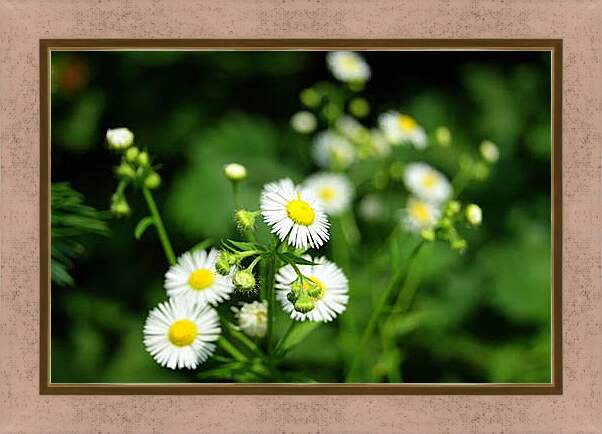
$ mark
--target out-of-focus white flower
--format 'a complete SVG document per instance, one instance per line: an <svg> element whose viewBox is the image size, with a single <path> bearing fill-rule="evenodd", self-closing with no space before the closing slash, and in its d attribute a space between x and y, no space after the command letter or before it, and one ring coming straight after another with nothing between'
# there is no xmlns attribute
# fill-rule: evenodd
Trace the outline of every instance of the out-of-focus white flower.
<svg viewBox="0 0 602 434"><path fill-rule="evenodd" d="M324 131L315 136L312 150L312 154L317 164L322 167L327 169L334 168L339 168L344 169L350 166L356 159L356 152L354 146L345 138L331 131Z"/></svg>
<svg viewBox="0 0 602 434"><path fill-rule="evenodd" d="M358 210L359 214L364 220L369 221L376 221L384 218L385 208L381 199L377 196L373 194L368 194L360 201Z"/></svg>
<svg viewBox="0 0 602 434"><path fill-rule="evenodd" d="M433 227L438 221L441 215L441 210L437 205L411 196L407 201L404 216L404 222L408 231L417 233Z"/></svg>
<svg viewBox="0 0 602 434"><path fill-rule="evenodd" d="M353 196L353 187L346 175L335 173L323 173L325 172L312 175L307 178L303 184L303 189L309 192L310 195L316 198L322 209L329 215L339 215L349 207Z"/></svg>
<svg viewBox="0 0 602 434"><path fill-rule="evenodd" d="M290 120L290 124L292 128L296 131L300 133L307 134L311 133L316 130L317 125L317 121L315 116L311 112L307 111L299 111L292 116Z"/></svg>
<svg viewBox="0 0 602 434"><path fill-rule="evenodd" d="M424 149L427 145L427 137L423 128L410 116L394 111L390 111L379 116L378 122L381 129L391 144L396 145L407 143L411 143L417 149Z"/></svg>
<svg viewBox="0 0 602 434"><path fill-rule="evenodd" d="M202 250L185 253L179 257L176 264L170 267L165 276L165 281L164 285L167 291L168 297L173 297L182 295L193 301L208 303L215 305L218 303L229 299L234 287L230 276L224 276L216 272L215 266L219 251L212 248L209 252Z"/></svg>
<svg viewBox="0 0 602 434"><path fill-rule="evenodd" d="M388 156L391 152L391 145L384 135L380 129L375 128L370 130L370 143L375 155L380 156Z"/></svg>
<svg viewBox="0 0 602 434"><path fill-rule="evenodd" d="M499 157L499 150L497 146L492 142L488 140L485 140L481 142L479 149L482 156L486 161L490 163L494 163L498 161Z"/></svg>
<svg viewBox="0 0 602 434"><path fill-rule="evenodd" d="M231 163L224 166L224 176L231 181L241 181L245 179L247 175L247 170L243 165L236 163Z"/></svg>
<svg viewBox="0 0 602 434"><path fill-rule="evenodd" d="M474 204L469 204L466 208L465 213L467 221L473 226L477 226L481 224L482 220L482 209L478 205Z"/></svg>
<svg viewBox="0 0 602 434"><path fill-rule="evenodd" d="M143 329L144 345L156 362L171 369L194 369L205 361L215 350L214 342L218 340L221 332L218 313L206 303L191 302L188 298L180 296L171 298L167 301L160 304L149 313Z"/></svg>
<svg viewBox="0 0 602 434"><path fill-rule="evenodd" d="M127 128L117 128L115 129L108 129L106 135L106 140L109 147L110 148L117 151L122 151L126 149L132 145L134 141L134 133Z"/></svg>
<svg viewBox="0 0 602 434"><path fill-rule="evenodd" d="M337 52L329 52L327 55L327 64L331 72L335 78L343 82L364 82L369 80L371 73L370 67L369 66L360 55L354 52L342 51Z"/></svg>
<svg viewBox="0 0 602 434"><path fill-rule="evenodd" d="M299 281L299 277L292 265L286 265L279 270L276 276L276 297L280 301L285 312L289 314L293 320L300 321L310 320L308 321L329 322L345 311L348 300L348 280L344 273L336 264L322 257L313 259L317 265L299 265L298 268L301 274L305 277L302 285ZM304 299L310 304L308 312L301 312L296 304ZM294 287L299 293L291 297L290 293L294 291ZM305 254L304 259L313 260Z"/></svg>
<svg viewBox="0 0 602 434"><path fill-rule="evenodd" d="M406 166L404 173L404 182L409 191L420 198L435 203L439 203L449 199L452 193L452 186L444 175L426 163L419 162L417 163L411 163Z"/></svg>
<svg viewBox="0 0 602 434"><path fill-rule="evenodd" d="M364 126L352 117L347 115L343 115L336 120L335 126L337 131L342 135L350 140L356 140L360 139L362 135L366 130Z"/></svg>
<svg viewBox="0 0 602 434"><path fill-rule="evenodd" d="M291 180L287 178L264 186L261 195L260 206L264 220L281 241L287 240L290 245L296 248L318 248L329 240L329 225L327 217L323 210L319 207L317 199L310 195L307 191L297 188Z"/></svg>
<svg viewBox="0 0 602 434"><path fill-rule="evenodd" d="M238 321L238 327L246 334L251 337L263 338L267 332L268 317L267 312L268 307L266 301L254 301L250 303L242 303L240 308L233 307L232 310L233 310Z"/></svg>

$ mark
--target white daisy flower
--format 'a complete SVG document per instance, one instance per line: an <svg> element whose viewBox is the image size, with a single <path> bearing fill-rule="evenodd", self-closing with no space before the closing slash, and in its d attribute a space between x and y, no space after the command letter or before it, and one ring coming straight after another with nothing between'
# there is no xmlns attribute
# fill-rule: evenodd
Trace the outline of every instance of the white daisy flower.
<svg viewBox="0 0 602 434"><path fill-rule="evenodd" d="M435 169L426 163L419 162L417 163L411 163L406 166L404 173L404 181L407 188L414 194L420 198L432 202L439 203L449 199L452 193L452 187L445 175Z"/></svg>
<svg viewBox="0 0 602 434"><path fill-rule="evenodd" d="M291 285L299 279L292 265L287 265L279 269L276 278L276 297L280 302L285 312L289 314L293 320L302 321L308 320L312 321L329 322L345 311L348 300L348 280L342 270L335 264L322 257L312 260L318 265L298 265L299 270L304 277L303 291L307 292L309 285L308 279L318 288L319 292L316 297L313 297L314 305L313 309L306 313L302 313L295 310L295 306L287 296L292 289ZM306 259L311 260L310 256L304 255Z"/></svg>
<svg viewBox="0 0 602 434"><path fill-rule="evenodd" d="M230 276L223 276L216 272L215 267L216 260L220 252L212 248L209 252L202 250L191 252L187 252L179 257L176 264L170 267L165 276L165 280L164 285L167 291L168 297L173 297L183 295L192 301L207 303L214 305L230 298L230 293L235 289Z"/></svg>
<svg viewBox="0 0 602 434"><path fill-rule="evenodd" d="M116 150L124 150L132 145L134 141L134 133L127 128L117 128L115 129L108 129L106 135L106 139L107 143L111 149Z"/></svg>
<svg viewBox="0 0 602 434"><path fill-rule="evenodd" d="M415 148L421 150L427 147L427 136L424 129L411 116L405 115L395 111L390 111L379 116L378 122L386 138L394 145L398 145L404 143L412 143Z"/></svg>
<svg viewBox="0 0 602 434"><path fill-rule="evenodd" d="M370 67L360 55L354 52L342 51L337 52L329 52L326 57L328 68L335 78L343 82L364 82L370 79L371 73Z"/></svg>
<svg viewBox="0 0 602 434"><path fill-rule="evenodd" d="M303 189L309 192L310 195L316 198L321 208L329 215L339 215L349 207L353 196L353 188L350 182L346 175L335 173L327 173L323 172L312 175L307 178L303 185Z"/></svg>
<svg viewBox="0 0 602 434"><path fill-rule="evenodd" d="M335 127L339 133L350 140L360 140L362 136L366 133L366 128L359 122L354 118L348 115L344 115L339 117L335 123Z"/></svg>
<svg viewBox="0 0 602 434"><path fill-rule="evenodd" d="M354 146L345 138L337 134L330 131L324 131L316 135L313 143L312 154L317 164L324 168L330 168L334 167L344 169L350 166L356 160L356 152Z"/></svg>
<svg viewBox="0 0 602 434"><path fill-rule="evenodd" d="M264 220L271 228L274 233L283 241L288 238L288 243L296 248L318 248L329 240L329 224L326 215L319 206L317 200L307 192L297 188L289 178L265 185L261 194L260 206Z"/></svg>
<svg viewBox="0 0 602 434"><path fill-rule="evenodd" d="M238 328L251 337L263 338L267 332L267 311L268 307L266 301L254 301L250 303L242 303L240 308L233 307L232 309L234 312L238 320Z"/></svg>
<svg viewBox="0 0 602 434"><path fill-rule="evenodd" d="M183 368L194 369L206 360L215 350L214 342L219 339L221 331L217 312L206 303L192 303L185 297L172 297L168 301L161 303L149 313L143 329L144 339L144 345L156 362L171 369L179 369Z"/></svg>
<svg viewBox="0 0 602 434"><path fill-rule="evenodd" d="M430 202L413 197L408 198L404 212L404 222L407 230L411 232L419 232L425 229L431 229L438 221L441 215L441 211L438 206Z"/></svg>
<svg viewBox="0 0 602 434"><path fill-rule="evenodd" d="M296 131L300 133L307 134L312 133L316 129L317 125L317 120L314 114L308 111L299 111L292 116L290 120L290 124L292 128Z"/></svg>

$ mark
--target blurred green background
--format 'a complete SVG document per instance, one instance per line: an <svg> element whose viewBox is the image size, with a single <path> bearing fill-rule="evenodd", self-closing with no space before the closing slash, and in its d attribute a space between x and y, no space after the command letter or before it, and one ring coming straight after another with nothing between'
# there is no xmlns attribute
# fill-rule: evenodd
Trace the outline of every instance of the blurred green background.
<svg viewBox="0 0 602 434"><path fill-rule="evenodd" d="M463 256L440 244L429 245L419 259L414 278L420 283L413 309L401 318L393 331L395 346L383 352L376 341L365 375L369 381L389 381L388 366L395 365L405 382L550 382L550 56L546 52L366 52L373 75L362 94L373 107L363 124L373 126L379 113L393 108L412 115L430 132L443 124L451 129L454 144L445 153L430 151L416 155L452 176L458 155L477 152L479 142L488 138L500 146L501 158L487 181L469 185L461 199L478 203L484 211L483 226L469 235L469 248ZM206 238L235 237L230 189L221 172L225 163L240 162L249 168L249 177L242 190L243 203L256 209L262 184L287 176L298 182L317 169L309 156L311 138L292 131L288 119L301 108L299 92L318 81L330 79L322 52L53 52L52 57L52 182L69 182L90 206L106 211L117 182L111 172L118 159L105 149L104 138L107 128L126 126L136 133L136 142L155 156L164 182L156 197L178 255ZM109 236L93 234L80 239L85 248L71 271L73 285L52 285L52 382L163 382L198 381L195 372L172 371L157 366L142 345L142 327L149 309L166 298L162 283L167 266L155 233L151 230L138 242L132 234L137 221L147 213L142 197L129 195L134 218L108 221ZM319 381L340 382L373 302L384 285L392 256L378 254L392 226L392 212L376 220L358 219L364 242L351 256L354 262L348 311L332 324L320 327L290 354L288 364ZM387 201L388 206L399 210L404 204ZM320 252L331 257L328 246Z"/></svg>

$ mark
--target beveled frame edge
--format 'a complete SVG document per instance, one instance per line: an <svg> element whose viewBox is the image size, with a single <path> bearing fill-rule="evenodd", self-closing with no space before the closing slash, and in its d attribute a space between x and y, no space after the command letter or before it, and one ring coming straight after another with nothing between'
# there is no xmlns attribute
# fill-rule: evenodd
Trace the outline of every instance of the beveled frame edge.
<svg viewBox="0 0 602 434"><path fill-rule="evenodd" d="M40 75L40 302L39 390L41 395L194 395L198 394L217 395L445 395L556 395L563 393L562 356L562 69L563 39L40 39L39 47ZM404 383L397 384L365 383L278 384L190 383L51 383L50 378L50 132L50 51L89 50L153 50L171 49L190 50L324 50L337 49L360 50L517 50L551 51L551 144L552 148L551 159L551 234L552 238L551 251L551 359L552 383L466 383L462 384Z"/></svg>

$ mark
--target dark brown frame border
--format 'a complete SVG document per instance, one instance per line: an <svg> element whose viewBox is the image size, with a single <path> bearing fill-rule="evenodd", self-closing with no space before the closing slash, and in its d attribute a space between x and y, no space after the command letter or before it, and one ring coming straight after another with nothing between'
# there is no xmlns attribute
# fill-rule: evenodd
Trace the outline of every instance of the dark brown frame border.
<svg viewBox="0 0 602 434"><path fill-rule="evenodd" d="M184 395L204 394L213 395L285 394L296 395L426 395L446 394L487 395L539 395L562 394L562 141L562 40L557 39L301 39L69 39L40 39L40 79L40 360L40 394L136 395L141 394ZM241 50L328 50L333 49L372 50L521 50L550 51L552 56L552 155L551 159L552 181L552 335L552 382L548 384L420 384L416 383L388 384L359 383L349 384L237 384L233 383L157 384L139 384L122 383L116 384L50 383L50 119L50 52L72 50L115 50L159 50L163 49L204 50L234 49Z"/></svg>

